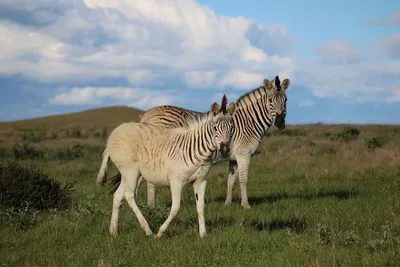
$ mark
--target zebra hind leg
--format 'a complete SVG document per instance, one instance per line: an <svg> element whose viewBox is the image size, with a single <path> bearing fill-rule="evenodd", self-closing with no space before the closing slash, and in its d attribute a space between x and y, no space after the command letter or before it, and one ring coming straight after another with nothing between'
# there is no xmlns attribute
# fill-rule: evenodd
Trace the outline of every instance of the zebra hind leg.
<svg viewBox="0 0 400 267"><path fill-rule="evenodd" d="M148 206L152 209L156 208L155 207L155 185L151 183L147 182L147 196Z"/></svg>
<svg viewBox="0 0 400 267"><path fill-rule="evenodd" d="M229 171L227 185L227 191L225 204L226 206L230 206L232 202L232 193L235 181L236 178L238 173L237 170L237 162L235 161L229 161Z"/></svg>
<svg viewBox="0 0 400 267"><path fill-rule="evenodd" d="M248 171L250 163L250 157L245 157L243 158L239 158L238 161L238 166L239 178L241 194L241 206L245 209L251 208L248 202L247 189L248 175Z"/></svg>

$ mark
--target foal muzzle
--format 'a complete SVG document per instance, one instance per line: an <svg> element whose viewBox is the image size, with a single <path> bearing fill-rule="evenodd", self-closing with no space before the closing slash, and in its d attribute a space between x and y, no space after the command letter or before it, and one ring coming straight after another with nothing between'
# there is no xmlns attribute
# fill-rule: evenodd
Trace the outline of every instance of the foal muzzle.
<svg viewBox="0 0 400 267"><path fill-rule="evenodd" d="M220 151L221 156L225 158L228 157L228 156L230 152L229 143L225 143L221 142L220 145L219 151Z"/></svg>

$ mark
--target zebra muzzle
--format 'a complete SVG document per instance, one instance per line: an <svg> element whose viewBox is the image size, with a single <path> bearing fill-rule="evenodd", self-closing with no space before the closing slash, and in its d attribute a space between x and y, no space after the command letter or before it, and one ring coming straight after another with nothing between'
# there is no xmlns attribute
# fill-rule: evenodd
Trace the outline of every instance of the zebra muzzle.
<svg viewBox="0 0 400 267"><path fill-rule="evenodd" d="M275 123L274 123L277 128L281 130L285 128L285 119L282 115L278 114L277 115L275 119Z"/></svg>

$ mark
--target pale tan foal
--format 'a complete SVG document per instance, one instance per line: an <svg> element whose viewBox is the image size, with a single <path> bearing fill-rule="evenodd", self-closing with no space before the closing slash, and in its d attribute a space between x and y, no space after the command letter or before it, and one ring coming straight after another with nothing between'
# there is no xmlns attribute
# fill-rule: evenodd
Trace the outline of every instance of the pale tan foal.
<svg viewBox="0 0 400 267"><path fill-rule="evenodd" d="M120 172L120 184L114 194L113 205L110 227L110 234L116 234L120 207L123 202L124 197L137 217L141 227L147 235L152 235L152 231L137 205L135 198L138 179L141 175L148 182L158 185L169 185L171 190L172 204L169 216L159 229L157 236L161 237L165 232L168 226L180 209L181 191L184 185L189 182L193 184L199 223L199 233L202 238L206 233L204 215L204 197L208 174L212 165L213 159L217 157L218 152L226 157L229 152L229 144L233 133L232 124L232 116L236 109L236 104L232 102L226 110L226 103L220 107L217 103L212 103L210 113L192 117L185 126L171 129L145 123L125 123L113 130L108 139L106 148L103 154L103 161L97 179L97 185L103 185L107 182L106 175L107 165L110 158Z"/></svg>

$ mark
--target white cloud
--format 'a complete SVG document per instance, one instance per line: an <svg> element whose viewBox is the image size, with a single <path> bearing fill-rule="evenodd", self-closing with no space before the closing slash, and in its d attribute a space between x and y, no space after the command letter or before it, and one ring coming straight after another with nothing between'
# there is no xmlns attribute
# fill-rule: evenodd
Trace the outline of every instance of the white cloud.
<svg viewBox="0 0 400 267"><path fill-rule="evenodd" d="M155 90L139 88L113 87L85 87L81 88L73 88L69 90L65 90L62 93L58 94L48 101L52 104L69 106L67 105L99 105L111 99L117 100L122 103L140 108L148 108L155 105L171 104L175 98L168 94L168 92L159 92Z"/></svg>
<svg viewBox="0 0 400 267"><path fill-rule="evenodd" d="M394 11L392 15L389 19L370 19L363 22L363 25L368 26L383 26L396 25L400 25L400 10L396 10L398 11Z"/></svg>
<svg viewBox="0 0 400 267"><path fill-rule="evenodd" d="M350 43L343 41L327 41L319 46L315 47L315 50L321 59L326 62L337 62L342 63L357 62L360 60L361 56L355 46Z"/></svg>
<svg viewBox="0 0 400 267"><path fill-rule="evenodd" d="M298 106L303 107L311 107L315 105L316 104L312 101L310 100L306 100L304 101L299 103Z"/></svg>
<svg viewBox="0 0 400 267"><path fill-rule="evenodd" d="M188 84L192 87L208 87L212 85L215 81L216 77L216 72L214 71L191 71L186 73L185 72L185 77Z"/></svg>
<svg viewBox="0 0 400 267"><path fill-rule="evenodd" d="M241 17L232 17L220 16L208 8L192 0L176 0L171 2L159 0L133 1L117 0L113 1L97 0L52 1L48 0L33 1L23 0L1 1L0 6L6 10L18 10L33 14L38 23L46 23L40 27L19 26L15 23L0 21L0 35L5 36L4 49L0 49L1 62L0 67L0 75L22 74L34 80L45 82L90 81L107 77L126 79L133 86L147 86L182 83L190 87L198 87L215 88L223 80L230 76L233 68L248 73L231 86L242 87L259 83L259 77L283 72L289 75L296 69L293 59L279 55L289 50L292 40L285 27L261 24L254 20ZM253 83L246 80L252 77L258 79Z"/></svg>
<svg viewBox="0 0 400 267"><path fill-rule="evenodd" d="M258 73L251 73L243 71L239 71L235 70L227 74L220 82L220 86L223 87L229 86L240 89L245 89L249 90L249 88L254 88L258 86L261 86L265 75Z"/></svg>
<svg viewBox="0 0 400 267"><path fill-rule="evenodd" d="M399 82L400 78L400 62L384 63L376 63L362 62L355 64L323 64L314 62L300 66L303 71L296 72L296 78L299 84L311 87L313 95L320 98L333 97L346 97L351 99L355 102L381 102L386 101L397 95L400 90Z"/></svg>
<svg viewBox="0 0 400 267"><path fill-rule="evenodd" d="M396 33L396 34L386 37L380 40L380 44L381 50L382 55L391 58L400 58L400 33Z"/></svg>
<svg viewBox="0 0 400 267"><path fill-rule="evenodd" d="M268 25L247 18L222 16L192 0L175 0L171 1L155 0L129 0L36 0L2 0L0 4L2 10L14 10L30 16L38 25L27 26L11 16L0 19L0 34L2 38L0 53L0 75L21 74L36 82L67 83L77 87L60 93L52 99L52 103L72 105L98 103L113 99L130 104L145 105L175 102L177 98L158 88L203 88L225 90L231 89L250 90L261 85L264 78L271 80L278 74L281 79L290 78L292 85L301 85L312 88L313 95L320 97L346 97L359 101L398 101L400 67L398 62L370 62L350 43L342 41L328 41L315 49L322 60L313 63L296 61L292 58L291 51L295 40L284 26ZM399 56L399 34L380 40L381 55L396 60ZM85 84L99 84L98 80L110 78L129 84L123 91L120 87L85 87ZM398 10L386 24L395 24L399 14ZM122 98L114 97L113 92L126 97ZM134 88L147 88L142 93Z"/></svg>
<svg viewBox="0 0 400 267"><path fill-rule="evenodd" d="M240 96L240 95L232 93L228 93L224 95L226 95L228 102L228 106L229 104L229 103L237 101L237 100ZM214 95L213 95L211 99L212 102L217 102L215 103L221 104L221 101L224 94L222 93L218 93Z"/></svg>

